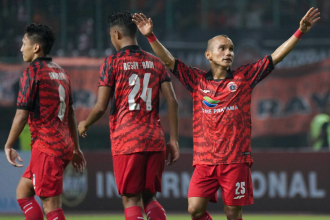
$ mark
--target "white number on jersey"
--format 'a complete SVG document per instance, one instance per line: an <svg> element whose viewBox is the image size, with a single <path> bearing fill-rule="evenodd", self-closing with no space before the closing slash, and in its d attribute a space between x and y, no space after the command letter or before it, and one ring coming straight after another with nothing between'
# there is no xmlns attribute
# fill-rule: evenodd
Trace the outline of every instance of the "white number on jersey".
<svg viewBox="0 0 330 220"><path fill-rule="evenodd" d="M128 96L129 110L140 110L140 105L137 103L135 103L135 98L139 91L141 86L140 83L140 79L138 75L136 74L132 74L129 79L129 85L132 86L134 85L134 87ZM147 111L151 111L152 109L151 96L152 98L152 88L148 88L149 81L150 79L151 73L145 73L142 86L143 86L142 91L140 97L142 100L146 102L146 109Z"/></svg>
<svg viewBox="0 0 330 220"><path fill-rule="evenodd" d="M60 103L59 107L58 116L61 121L63 121L63 120L65 113L66 108L65 97L65 91L64 87L60 84L59 89L58 87L59 93Z"/></svg>

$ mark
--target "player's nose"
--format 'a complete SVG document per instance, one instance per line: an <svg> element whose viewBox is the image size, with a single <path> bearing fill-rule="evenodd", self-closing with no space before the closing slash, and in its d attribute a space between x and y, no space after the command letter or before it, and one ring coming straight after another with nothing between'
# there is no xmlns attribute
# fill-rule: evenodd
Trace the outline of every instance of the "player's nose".
<svg viewBox="0 0 330 220"><path fill-rule="evenodd" d="M225 53L225 55L231 57L232 55L232 51L228 49L227 49Z"/></svg>

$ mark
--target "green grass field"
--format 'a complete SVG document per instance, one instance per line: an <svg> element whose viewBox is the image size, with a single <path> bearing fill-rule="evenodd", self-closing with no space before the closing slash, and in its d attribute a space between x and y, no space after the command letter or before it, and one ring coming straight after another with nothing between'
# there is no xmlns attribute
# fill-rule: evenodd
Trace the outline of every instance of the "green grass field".
<svg viewBox="0 0 330 220"><path fill-rule="evenodd" d="M243 216L243 220L329 220L330 216L312 215L251 215L247 214ZM69 220L125 220L124 215L66 215L66 219ZM191 218L187 215L179 215L169 214L167 217L168 220L191 220ZM0 219L3 220L23 220L25 216L4 215L0 215ZM212 215L213 220L226 220L226 217L223 215Z"/></svg>

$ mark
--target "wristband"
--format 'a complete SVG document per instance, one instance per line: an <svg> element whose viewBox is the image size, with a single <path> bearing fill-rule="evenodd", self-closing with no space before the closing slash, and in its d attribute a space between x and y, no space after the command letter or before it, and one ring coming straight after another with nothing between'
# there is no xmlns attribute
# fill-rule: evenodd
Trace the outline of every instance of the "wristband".
<svg viewBox="0 0 330 220"><path fill-rule="evenodd" d="M151 35L147 36L147 38L149 42L150 43L151 43L157 40L157 38L154 34L153 32Z"/></svg>
<svg viewBox="0 0 330 220"><path fill-rule="evenodd" d="M304 33L302 32L298 29L294 34L295 37L299 39L301 39L301 38Z"/></svg>

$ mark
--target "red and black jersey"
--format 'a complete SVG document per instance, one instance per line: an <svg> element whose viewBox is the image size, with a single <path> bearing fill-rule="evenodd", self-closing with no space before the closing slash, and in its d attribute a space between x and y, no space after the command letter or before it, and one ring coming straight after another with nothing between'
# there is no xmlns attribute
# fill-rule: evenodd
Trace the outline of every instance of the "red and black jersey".
<svg viewBox="0 0 330 220"><path fill-rule="evenodd" d="M43 57L34 60L24 72L20 79L19 93L17 101L17 108L27 110L29 111L29 118L28 122L31 133L31 146L51 156L62 157L60 158L72 160L74 144L70 134L68 123L68 116L69 106L73 104L72 93L69 79L66 73L60 66L53 62L51 58Z"/></svg>
<svg viewBox="0 0 330 220"><path fill-rule="evenodd" d="M161 151L165 150L165 142L163 130L160 123L160 119L158 114L159 110L159 94L162 82L170 81L170 77L168 71L159 59L149 53L142 50L136 44L122 48L117 54L112 55L105 59L103 64L100 69L99 86L106 86L111 87L114 92L112 99L111 112L109 125L110 127L110 135L112 146L112 155L128 154L145 151Z"/></svg>
<svg viewBox="0 0 330 220"><path fill-rule="evenodd" d="M222 80L214 80L211 71L207 72L188 66L178 59L176 59L175 65L173 73L187 89L191 93L193 100L193 128L194 152L193 165L200 164L224 164L253 162L251 155L251 115L250 111L251 99L251 94L254 87L271 72L274 68L271 56L266 56L254 63L245 65L234 70L228 69L226 78Z"/></svg>

